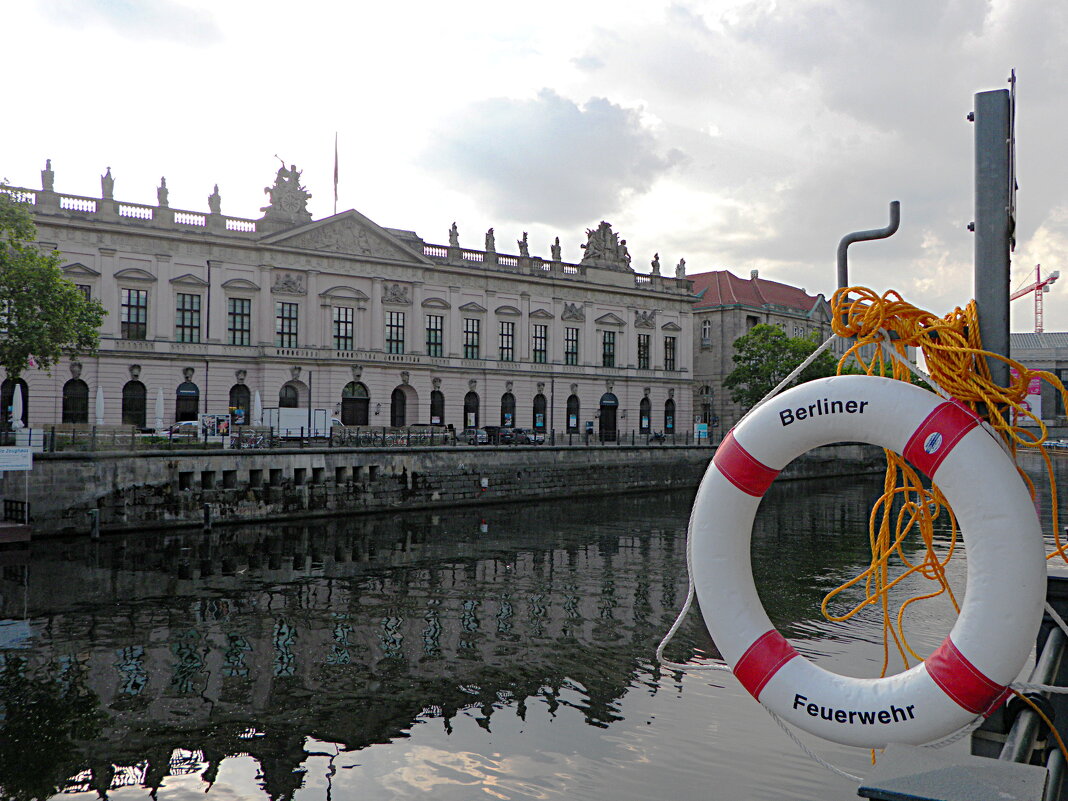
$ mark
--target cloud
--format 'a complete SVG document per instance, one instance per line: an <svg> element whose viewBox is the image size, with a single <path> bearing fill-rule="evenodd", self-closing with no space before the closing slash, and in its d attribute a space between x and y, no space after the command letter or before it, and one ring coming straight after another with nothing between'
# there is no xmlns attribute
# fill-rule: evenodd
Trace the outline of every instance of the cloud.
<svg viewBox="0 0 1068 801"><path fill-rule="evenodd" d="M629 198L646 193L659 178L687 160L679 149L663 151L653 133L644 126L639 112L615 104L604 98L591 98L582 107L546 88L530 101L501 98L488 99L456 112L452 128L442 131L422 158L427 169L439 171L467 187L498 214L514 220L552 224L584 225L615 212Z"/></svg>
<svg viewBox="0 0 1068 801"><path fill-rule="evenodd" d="M197 45L211 44L222 39L220 30L207 12L185 6L174 0L44 0L40 9L54 22L79 29L92 25L101 25L110 28L126 38L165 40Z"/></svg>

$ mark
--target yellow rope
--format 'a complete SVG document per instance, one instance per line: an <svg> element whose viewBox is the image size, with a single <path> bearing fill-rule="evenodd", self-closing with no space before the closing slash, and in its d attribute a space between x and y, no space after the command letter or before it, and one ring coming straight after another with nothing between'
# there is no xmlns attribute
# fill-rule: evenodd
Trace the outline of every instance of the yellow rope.
<svg viewBox="0 0 1068 801"><path fill-rule="evenodd" d="M1068 391L1053 373L1031 369L1011 359L982 349L975 302L941 317L912 306L893 290L880 295L862 286L838 289L832 300L834 333L856 341L839 362L839 373L854 359L866 373L910 382L913 376L904 364L885 355L880 345L887 331L895 334L888 344L907 359L909 347L922 351L930 378L953 397L984 417L1015 455L1019 448L1037 449L1043 456L1052 497L1052 526L1058 547L1047 558L1059 556L1068 562L1068 543L1061 542L1052 462L1043 445L1048 435L1045 425L1024 403L1032 377L1051 383L1068 406ZM910 655L916 662L923 659L909 645L904 631L905 611L914 603L945 594L959 613L959 606L946 577L945 568L955 550L958 533L956 521L942 493L932 484L926 488L919 473L894 451L885 450L887 463L883 494L873 508L869 522L871 562L865 571L824 596L822 612L829 621L846 621L865 607L877 605L882 609L884 644L882 677L889 668L891 639L907 669ZM933 590L905 600L894 613L889 596L890 590L914 574L933 582ZM831 614L828 607L840 593L863 582L864 598L842 615ZM1012 376L1007 387L993 383L987 362L988 357L1009 364ZM948 551L941 558L935 549L934 526L941 518L950 530ZM922 556L911 560L903 546L916 535L923 542ZM895 556L905 569L892 580L890 568ZM1034 498L1035 487L1023 470L1019 471ZM1020 424L1029 420L1037 431Z"/></svg>

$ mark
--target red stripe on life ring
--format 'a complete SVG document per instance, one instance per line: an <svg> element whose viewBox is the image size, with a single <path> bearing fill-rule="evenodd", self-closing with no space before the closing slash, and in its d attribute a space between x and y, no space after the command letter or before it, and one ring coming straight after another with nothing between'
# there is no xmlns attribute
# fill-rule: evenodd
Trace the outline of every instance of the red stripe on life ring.
<svg viewBox="0 0 1068 801"><path fill-rule="evenodd" d="M941 404L932 411L911 436L902 453L908 461L932 478L940 465L956 445L969 431L980 423L980 419L976 414L959 403L950 401Z"/></svg>
<svg viewBox="0 0 1068 801"><path fill-rule="evenodd" d="M959 650L948 635L938 649L928 657L925 663L927 672L939 687L957 704L970 712L988 717L1001 705L1011 692L1008 687L998 684L979 671Z"/></svg>
<svg viewBox="0 0 1068 801"><path fill-rule="evenodd" d="M720 472L735 486L742 491L756 497L762 497L780 472L761 463L745 450L737 441L731 430L723 440L714 454L713 462Z"/></svg>
<svg viewBox="0 0 1068 801"><path fill-rule="evenodd" d="M777 630L773 629L760 636L746 651L733 668L734 674L750 694L758 700L762 690L779 669L799 654Z"/></svg>

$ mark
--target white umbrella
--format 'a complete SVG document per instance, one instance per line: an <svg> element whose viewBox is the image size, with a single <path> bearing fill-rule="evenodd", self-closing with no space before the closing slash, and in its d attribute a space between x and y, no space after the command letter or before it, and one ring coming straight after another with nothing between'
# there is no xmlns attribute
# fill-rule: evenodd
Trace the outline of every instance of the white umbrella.
<svg viewBox="0 0 1068 801"><path fill-rule="evenodd" d="M254 397L252 415L251 424L258 426L262 424L262 402L259 390L256 390Z"/></svg>
<svg viewBox="0 0 1068 801"><path fill-rule="evenodd" d="M97 388L95 409L96 419L96 425L104 425L104 391L102 385Z"/></svg>
<svg viewBox="0 0 1068 801"><path fill-rule="evenodd" d="M164 426L164 399L162 387L159 387L157 393L155 409L155 430L158 432L162 430Z"/></svg>
<svg viewBox="0 0 1068 801"><path fill-rule="evenodd" d="M23 398L21 384L16 383L14 389L12 401L12 428L16 430L22 429L24 426L22 419L23 415Z"/></svg>

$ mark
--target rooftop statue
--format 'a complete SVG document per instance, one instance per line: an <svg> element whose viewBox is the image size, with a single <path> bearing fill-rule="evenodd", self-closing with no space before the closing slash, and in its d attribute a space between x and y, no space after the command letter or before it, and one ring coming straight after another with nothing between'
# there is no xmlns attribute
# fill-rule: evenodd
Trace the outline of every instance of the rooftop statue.
<svg viewBox="0 0 1068 801"><path fill-rule="evenodd" d="M456 222L454 221L449 231L449 243L450 247L459 248L458 228Z"/></svg>
<svg viewBox="0 0 1068 801"><path fill-rule="evenodd" d="M42 187L43 191L50 192L54 191L54 172L53 172L50 159L46 159L45 169L41 171Z"/></svg>
<svg viewBox="0 0 1068 801"><path fill-rule="evenodd" d="M159 187L157 187L157 194L158 206L162 208L168 207L169 203L169 190L168 190L165 177L161 177L161 182Z"/></svg>
<svg viewBox="0 0 1068 801"><path fill-rule="evenodd" d="M654 254L654 257L651 263L652 270L651 275L660 275L660 265L659 256L658 252Z"/></svg>
<svg viewBox="0 0 1068 801"><path fill-rule="evenodd" d="M625 240L620 240L617 233L612 231L610 223L602 221L596 229L587 229L588 242L581 246L585 252L581 264L622 271L631 271L630 263L631 259Z"/></svg>
<svg viewBox="0 0 1068 801"><path fill-rule="evenodd" d="M528 233L524 231L520 240L517 240L520 256L523 257L529 258L529 252Z"/></svg>
<svg viewBox="0 0 1068 801"><path fill-rule="evenodd" d="M676 268L676 272L675 277L681 279L686 277L686 266L685 259L681 258Z"/></svg>
<svg viewBox="0 0 1068 801"><path fill-rule="evenodd" d="M557 236L554 242L550 247L552 260L556 262L561 262L561 246L559 237Z"/></svg>
<svg viewBox="0 0 1068 801"><path fill-rule="evenodd" d="M494 230L491 226L488 230L485 237L485 252L496 252Z"/></svg>
<svg viewBox="0 0 1068 801"><path fill-rule="evenodd" d="M105 174L101 177L102 199L111 200L114 196L114 179L111 174L111 170L109 165Z"/></svg>
<svg viewBox="0 0 1068 801"><path fill-rule="evenodd" d="M215 184L213 193L208 198L208 204L210 213L215 214L221 214L221 197L219 193L219 189L217 184Z"/></svg>
<svg viewBox="0 0 1068 801"><path fill-rule="evenodd" d="M293 164L287 169L283 163L276 175L276 179L273 187L265 187L264 192L269 195L271 203L260 210L265 212L265 217L297 222L310 221L311 215L307 209L307 202L312 196L300 183L301 173Z"/></svg>

